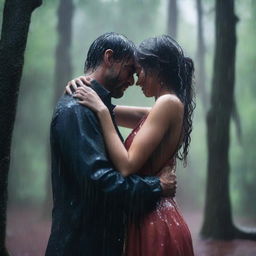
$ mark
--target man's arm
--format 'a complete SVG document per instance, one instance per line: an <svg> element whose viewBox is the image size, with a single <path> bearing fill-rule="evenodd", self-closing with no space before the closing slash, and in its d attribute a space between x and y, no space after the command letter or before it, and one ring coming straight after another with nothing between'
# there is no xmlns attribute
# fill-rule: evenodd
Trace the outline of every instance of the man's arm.
<svg viewBox="0 0 256 256"><path fill-rule="evenodd" d="M112 164L107 157L103 138L99 122L97 118L92 111L74 102L68 107L66 107L58 113L55 121L52 127L52 131L57 139L58 140L60 152L64 159L65 163L74 173L78 182L82 184L83 179L88 179L95 182L101 190L113 196L117 195L117 198L121 198L121 203L129 207L132 201L134 203L133 207L139 207L142 205L151 207L159 199L162 194L162 190L159 178L155 177L148 177L142 178L136 175L132 175L126 178L123 177L118 171L114 170Z"/></svg>

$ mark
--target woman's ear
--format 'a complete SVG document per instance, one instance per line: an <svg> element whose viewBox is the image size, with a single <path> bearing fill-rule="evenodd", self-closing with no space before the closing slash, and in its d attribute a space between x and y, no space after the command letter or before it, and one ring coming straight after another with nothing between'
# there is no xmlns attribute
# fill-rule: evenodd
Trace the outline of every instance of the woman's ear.
<svg viewBox="0 0 256 256"><path fill-rule="evenodd" d="M111 66L112 66L114 61L113 58L113 50L109 49L107 49L104 53L103 60L106 65L110 67Z"/></svg>

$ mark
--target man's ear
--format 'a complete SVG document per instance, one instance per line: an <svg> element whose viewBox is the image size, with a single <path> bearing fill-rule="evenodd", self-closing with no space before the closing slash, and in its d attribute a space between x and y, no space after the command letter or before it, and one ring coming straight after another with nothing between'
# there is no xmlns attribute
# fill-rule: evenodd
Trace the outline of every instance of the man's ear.
<svg viewBox="0 0 256 256"><path fill-rule="evenodd" d="M113 58L113 50L109 49L107 49L104 53L103 60L106 65L110 67L111 66L112 66L114 61Z"/></svg>

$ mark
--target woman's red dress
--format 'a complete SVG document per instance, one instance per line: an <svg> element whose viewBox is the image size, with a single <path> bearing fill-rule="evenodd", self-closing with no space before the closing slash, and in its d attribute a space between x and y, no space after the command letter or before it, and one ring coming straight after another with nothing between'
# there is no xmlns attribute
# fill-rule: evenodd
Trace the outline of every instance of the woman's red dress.
<svg viewBox="0 0 256 256"><path fill-rule="evenodd" d="M171 198L162 198L158 203L156 209L145 216L140 222L140 224L129 224L125 251L125 255L130 256L194 256L191 235L187 225L179 210L175 201ZM130 146L137 132L138 132L146 118L143 118L136 128L131 133L127 138L125 142L126 147L128 150ZM142 175L157 175L151 167L150 159L138 173ZM174 161L174 159L170 159L170 161Z"/></svg>

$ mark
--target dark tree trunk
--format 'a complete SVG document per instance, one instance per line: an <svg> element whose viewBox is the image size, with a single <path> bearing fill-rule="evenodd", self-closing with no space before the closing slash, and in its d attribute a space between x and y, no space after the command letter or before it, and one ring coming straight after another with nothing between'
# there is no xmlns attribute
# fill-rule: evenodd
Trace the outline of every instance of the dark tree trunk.
<svg viewBox="0 0 256 256"><path fill-rule="evenodd" d="M177 39L178 25L178 11L177 0L168 0L168 15L167 32L168 34L175 39Z"/></svg>
<svg viewBox="0 0 256 256"><path fill-rule="evenodd" d="M72 38L72 23L74 11L74 7L73 0L60 0L59 4L58 13L58 25L57 29L58 33L58 43L56 47L56 52L55 75L55 88L53 100L53 106L55 105L59 97L63 94L66 83L72 78L72 67L70 54ZM49 214L52 203L51 178L50 180L50 152L48 152L48 170L46 178L46 196L44 206L44 215L47 217ZM51 147L49 145L48 149Z"/></svg>
<svg viewBox="0 0 256 256"><path fill-rule="evenodd" d="M208 108L208 100L205 83L206 83L205 61L205 43L203 33L203 14L202 1L200 0L196 0L197 7L198 27L197 51L197 80L198 92L201 97L204 108L206 112Z"/></svg>
<svg viewBox="0 0 256 256"><path fill-rule="evenodd" d="M216 32L215 36L216 40L215 51L214 68L211 97L211 106L207 116L208 162L208 167L207 188L204 221L201 233L204 238L208 238L228 240L236 238L255 239L255 235L246 233L240 231L233 225L232 214L229 191L229 176L230 172L229 157L230 127L230 122L234 101L235 67L236 43L236 28L237 18L234 12L234 0L216 0Z"/></svg>
<svg viewBox="0 0 256 256"><path fill-rule="evenodd" d="M242 128L240 116L238 111L237 104L234 96L233 105L232 114L232 118L234 122L236 130L236 135L241 146L242 142Z"/></svg>
<svg viewBox="0 0 256 256"><path fill-rule="evenodd" d="M70 55L71 46L72 32L72 24L74 9L73 0L60 0L58 11L58 36L59 36L58 40L58 44L56 48L56 54L55 77L55 92L54 105L59 97L63 94L64 88L67 82L71 79L72 73L72 67Z"/></svg>
<svg viewBox="0 0 256 256"><path fill-rule="evenodd" d="M6 0L4 8L1 38L0 45L0 132L1 136L0 145L0 256L8 255L5 245L6 219L7 195L8 174L10 161L10 153L12 133L15 119L17 102L20 83L23 68L24 56L31 17L33 10L40 6L43 0Z"/></svg>

